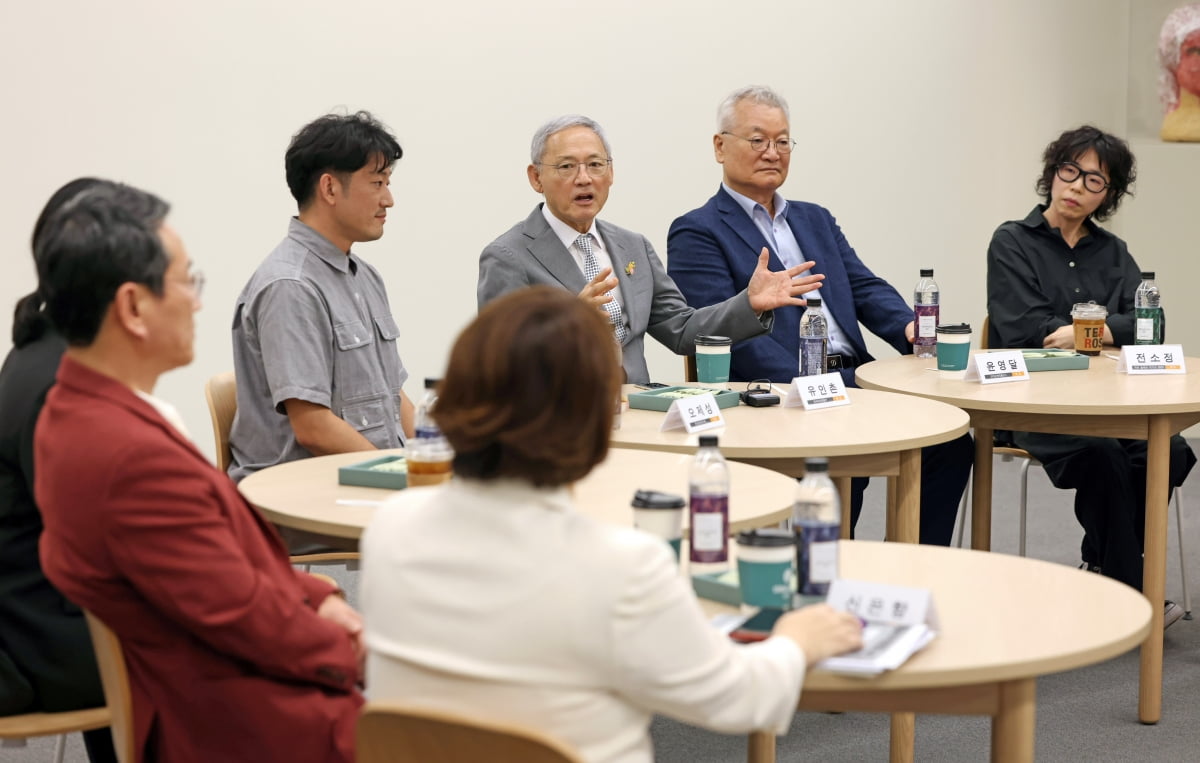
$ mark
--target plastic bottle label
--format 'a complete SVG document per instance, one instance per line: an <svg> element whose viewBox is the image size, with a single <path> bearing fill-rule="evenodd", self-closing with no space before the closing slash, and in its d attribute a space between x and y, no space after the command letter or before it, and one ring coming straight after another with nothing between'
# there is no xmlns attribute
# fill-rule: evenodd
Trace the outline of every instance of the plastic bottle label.
<svg viewBox="0 0 1200 763"><path fill-rule="evenodd" d="M922 340L920 344L934 344L936 340L936 331L940 310L938 305L918 305L914 307L916 323L916 339Z"/></svg>
<svg viewBox="0 0 1200 763"><path fill-rule="evenodd" d="M1135 308L1135 344L1161 344L1161 316L1159 308Z"/></svg>
<svg viewBox="0 0 1200 763"><path fill-rule="evenodd" d="M692 562L705 563L724 562L728 560L727 548L728 530L728 497L723 495L692 495L690 501L690 558Z"/></svg>
<svg viewBox="0 0 1200 763"><path fill-rule="evenodd" d="M826 339L822 337L800 337L800 361L799 376L806 376L820 375L826 373Z"/></svg>
<svg viewBox="0 0 1200 763"><path fill-rule="evenodd" d="M823 596L828 592L829 583L838 576L838 540L840 536L840 523L832 523L808 520L799 520L794 523L797 543L797 572L798 590L801 595Z"/></svg>

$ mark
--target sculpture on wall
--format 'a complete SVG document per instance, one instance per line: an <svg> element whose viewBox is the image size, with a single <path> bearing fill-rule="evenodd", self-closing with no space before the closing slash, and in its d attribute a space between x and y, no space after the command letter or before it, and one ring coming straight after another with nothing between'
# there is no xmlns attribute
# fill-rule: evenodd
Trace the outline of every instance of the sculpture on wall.
<svg viewBox="0 0 1200 763"><path fill-rule="evenodd" d="M1200 142L1200 2L1176 8L1166 19L1161 30L1159 45L1159 59L1160 65L1159 90L1165 116L1159 136L1165 141L1179 141Z"/></svg>

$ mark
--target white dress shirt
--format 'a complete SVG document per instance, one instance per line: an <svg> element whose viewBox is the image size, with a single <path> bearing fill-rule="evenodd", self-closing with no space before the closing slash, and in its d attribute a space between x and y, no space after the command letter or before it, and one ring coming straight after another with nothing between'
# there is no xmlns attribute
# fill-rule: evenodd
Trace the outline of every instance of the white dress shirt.
<svg viewBox="0 0 1200 763"><path fill-rule="evenodd" d="M751 646L736 646L707 621L665 542L637 530L603 524L574 512L567 488L539 489L518 481L479 482L457 478L439 488L402 491L379 508L362 538L363 565L362 606L366 626L368 695L372 700L401 702L534 727L565 742L593 763L650 763L654 757L647 726L655 712L729 734L761 730L785 734L795 712L806 664L803 652L792 640L777 636Z"/></svg>
<svg viewBox="0 0 1200 763"><path fill-rule="evenodd" d="M584 263L585 256L576 243L579 232L555 216L547 204L542 204L542 213L552 230L569 252L582 273L586 276L586 271ZM594 218L588 233L591 237L593 252L599 271L609 268L615 271L610 254L598 232ZM621 289L619 285L610 292L624 310L625 304Z"/></svg>

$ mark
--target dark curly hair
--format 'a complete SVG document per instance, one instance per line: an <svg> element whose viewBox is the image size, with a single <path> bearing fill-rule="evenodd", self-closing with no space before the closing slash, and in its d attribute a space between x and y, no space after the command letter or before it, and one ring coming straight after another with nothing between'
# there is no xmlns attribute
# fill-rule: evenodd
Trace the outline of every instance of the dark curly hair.
<svg viewBox="0 0 1200 763"><path fill-rule="evenodd" d="M1136 160L1127 143L1123 140L1090 125L1086 125L1065 132L1047 146L1043 155L1043 170L1035 188L1048 204L1051 200L1051 190L1057 169L1060 164L1077 160L1090 149L1095 151L1101 166L1109 177L1109 184L1105 198L1092 215L1097 221L1104 221L1117 211L1122 199L1136 179Z"/></svg>

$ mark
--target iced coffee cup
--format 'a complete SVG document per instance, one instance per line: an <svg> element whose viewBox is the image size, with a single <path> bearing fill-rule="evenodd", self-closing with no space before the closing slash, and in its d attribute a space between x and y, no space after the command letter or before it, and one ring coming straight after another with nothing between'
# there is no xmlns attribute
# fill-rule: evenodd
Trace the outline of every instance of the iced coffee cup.
<svg viewBox="0 0 1200 763"><path fill-rule="evenodd" d="M1074 304L1071 312L1074 329L1074 342L1076 352L1086 355L1094 356L1099 355L1103 347L1104 328L1107 315L1106 307L1092 302Z"/></svg>

